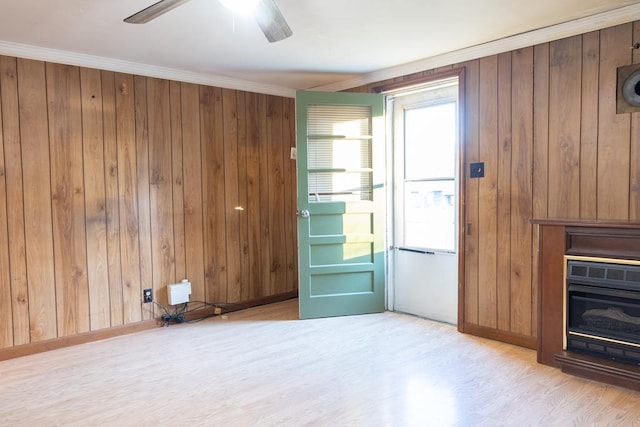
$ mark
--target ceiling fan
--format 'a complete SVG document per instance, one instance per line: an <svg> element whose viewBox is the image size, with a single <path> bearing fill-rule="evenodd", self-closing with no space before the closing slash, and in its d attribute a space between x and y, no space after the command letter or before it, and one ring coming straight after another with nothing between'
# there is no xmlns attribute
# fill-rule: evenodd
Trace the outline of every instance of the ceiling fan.
<svg viewBox="0 0 640 427"><path fill-rule="evenodd" d="M277 6L274 0L256 0L254 15L257 22L269 42L276 42L292 36L292 31ZM124 19L124 22L138 24L142 24L148 22L190 0L161 0L146 8ZM225 4L222 0L220 1Z"/></svg>

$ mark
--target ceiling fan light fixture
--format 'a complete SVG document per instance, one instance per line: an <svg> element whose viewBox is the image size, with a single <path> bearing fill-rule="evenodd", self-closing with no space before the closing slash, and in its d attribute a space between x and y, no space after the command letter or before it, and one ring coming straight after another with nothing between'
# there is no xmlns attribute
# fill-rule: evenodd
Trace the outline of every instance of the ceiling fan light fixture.
<svg viewBox="0 0 640 427"><path fill-rule="evenodd" d="M276 42L290 37L293 33L282 14L278 8L274 0L260 0L258 6L256 13L255 18L259 26L270 43Z"/></svg>
<svg viewBox="0 0 640 427"><path fill-rule="evenodd" d="M253 16L262 31L269 42L276 42L292 36L292 31L276 4L274 0L218 0L223 5L235 14L241 14ZM148 22L190 0L160 0L150 6L124 19L124 22L130 23L141 24Z"/></svg>
<svg viewBox="0 0 640 427"><path fill-rule="evenodd" d="M221 4L235 14L242 15L253 15L258 7L258 3L262 0L219 0Z"/></svg>

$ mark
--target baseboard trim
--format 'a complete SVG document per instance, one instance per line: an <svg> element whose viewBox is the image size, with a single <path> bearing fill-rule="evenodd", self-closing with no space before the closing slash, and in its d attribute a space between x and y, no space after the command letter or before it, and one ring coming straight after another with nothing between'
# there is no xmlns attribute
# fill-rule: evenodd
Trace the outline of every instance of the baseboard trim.
<svg viewBox="0 0 640 427"><path fill-rule="evenodd" d="M11 359L77 345L143 331L151 329L159 325L158 319L153 319L127 325L119 326L101 330L78 334L71 336L52 339L1 349L0 350L0 361ZM238 311L253 307L284 301L298 297L298 290L280 294L246 301L229 305L224 312ZM197 318L203 315L209 315L213 314L213 308L208 308L193 313L190 317Z"/></svg>
<svg viewBox="0 0 640 427"><path fill-rule="evenodd" d="M640 367L629 364L625 364L587 355L566 351L562 351L554 356L554 357L561 367L562 372L572 375L617 386L623 387L638 391L640 390Z"/></svg>
<svg viewBox="0 0 640 427"><path fill-rule="evenodd" d="M157 326L158 322L154 319L121 326L64 337L46 340L17 346L3 349L0 349L0 361L58 349L100 340L147 330Z"/></svg>
<svg viewBox="0 0 640 427"><path fill-rule="evenodd" d="M537 339L534 337L525 336L481 326L467 323L464 323L463 327L458 329L460 332L507 343L535 350L537 347Z"/></svg>
<svg viewBox="0 0 640 427"><path fill-rule="evenodd" d="M298 297L298 290L288 292L271 296L236 303L224 305L224 310L222 314L232 312L243 310L250 308L284 301L296 298ZM190 321L205 317L209 317L215 315L213 306L209 307L206 307L200 310L196 310L188 314L185 318L186 321Z"/></svg>

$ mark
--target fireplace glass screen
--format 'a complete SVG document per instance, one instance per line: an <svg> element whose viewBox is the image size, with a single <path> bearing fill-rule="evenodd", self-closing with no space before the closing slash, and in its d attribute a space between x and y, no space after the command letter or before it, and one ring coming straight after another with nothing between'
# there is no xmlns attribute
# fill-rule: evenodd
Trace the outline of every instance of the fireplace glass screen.
<svg viewBox="0 0 640 427"><path fill-rule="evenodd" d="M640 364L640 265L576 260L569 259L567 263L566 288L566 336L567 350L584 353L628 363Z"/></svg>

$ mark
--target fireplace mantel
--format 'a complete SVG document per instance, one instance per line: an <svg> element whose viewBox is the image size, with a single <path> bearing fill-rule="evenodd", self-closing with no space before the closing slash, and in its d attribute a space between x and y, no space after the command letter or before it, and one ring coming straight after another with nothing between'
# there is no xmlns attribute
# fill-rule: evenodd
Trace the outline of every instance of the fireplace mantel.
<svg viewBox="0 0 640 427"><path fill-rule="evenodd" d="M633 366L567 352L563 348L563 332L564 256L569 255L598 256L596 257L640 260L640 222L580 220L572 219L535 219L531 222L538 227L538 320L537 359L539 363L561 368L565 372L600 381L640 390L640 368Z"/></svg>
<svg viewBox="0 0 640 427"><path fill-rule="evenodd" d="M531 224L547 225L585 227L606 228L632 229L636 229L640 230L640 221L610 220L605 221L601 220L575 219L548 218L544 219L532 219Z"/></svg>

